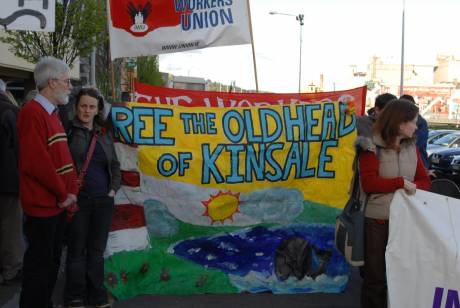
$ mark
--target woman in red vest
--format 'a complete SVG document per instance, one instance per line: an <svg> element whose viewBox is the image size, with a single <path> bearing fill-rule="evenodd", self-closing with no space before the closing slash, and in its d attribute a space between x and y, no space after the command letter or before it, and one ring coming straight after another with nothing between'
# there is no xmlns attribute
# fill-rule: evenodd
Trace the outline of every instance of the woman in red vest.
<svg viewBox="0 0 460 308"><path fill-rule="evenodd" d="M363 308L387 308L387 293L385 251L388 239L389 214L391 201L396 190L403 189L409 194L415 193L416 189L430 190L431 184L415 141L415 131L417 127L418 109L414 104L406 100L394 100L389 102L380 113L374 125L372 138L358 138L358 143L361 149L359 163L362 190L369 195L365 213L365 254L361 302Z"/></svg>

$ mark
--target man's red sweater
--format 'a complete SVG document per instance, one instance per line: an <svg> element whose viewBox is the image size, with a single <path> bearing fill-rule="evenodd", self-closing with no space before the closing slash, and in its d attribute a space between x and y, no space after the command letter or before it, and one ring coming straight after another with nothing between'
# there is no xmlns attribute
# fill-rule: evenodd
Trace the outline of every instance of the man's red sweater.
<svg viewBox="0 0 460 308"><path fill-rule="evenodd" d="M59 214L63 210L56 205L66 200L68 193L76 194L77 190L75 170L67 143L67 138L57 112L50 114L36 101L32 100L23 107L19 114L17 125L19 140L20 197L22 206L25 213L30 216L41 217L47 217Z"/></svg>

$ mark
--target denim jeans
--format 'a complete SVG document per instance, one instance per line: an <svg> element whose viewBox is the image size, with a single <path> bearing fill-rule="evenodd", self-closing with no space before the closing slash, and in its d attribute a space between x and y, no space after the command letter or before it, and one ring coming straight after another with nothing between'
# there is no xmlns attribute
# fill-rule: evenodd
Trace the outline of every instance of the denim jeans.
<svg viewBox="0 0 460 308"><path fill-rule="evenodd" d="M25 215L24 230L28 245L24 256L22 288L20 296L19 308L31 308L29 307L44 308L53 307L51 298L56 281L60 263L64 233L66 223L65 218L65 211L55 216L47 217L34 217Z"/></svg>
<svg viewBox="0 0 460 308"><path fill-rule="evenodd" d="M114 199L111 197L103 197L99 198L80 198L78 202L79 210L74 216L68 226L67 242L68 248L66 273L65 301L69 302L73 300L82 300L92 305L102 304L107 302L107 294L104 284L104 262L103 255L107 242L109 229L111 224L114 205Z"/></svg>

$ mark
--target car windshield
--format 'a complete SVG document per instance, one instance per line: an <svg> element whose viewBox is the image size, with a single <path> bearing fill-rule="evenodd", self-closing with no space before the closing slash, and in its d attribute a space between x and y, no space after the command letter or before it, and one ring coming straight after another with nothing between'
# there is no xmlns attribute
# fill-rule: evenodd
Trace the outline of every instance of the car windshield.
<svg viewBox="0 0 460 308"><path fill-rule="evenodd" d="M450 134L445 136L444 136L433 142L433 144L444 146L446 146L450 145L453 141L459 137L459 135L457 134Z"/></svg>
<svg viewBox="0 0 460 308"><path fill-rule="evenodd" d="M430 130L429 133L429 137L431 137L442 133L443 132L439 132L435 130Z"/></svg>

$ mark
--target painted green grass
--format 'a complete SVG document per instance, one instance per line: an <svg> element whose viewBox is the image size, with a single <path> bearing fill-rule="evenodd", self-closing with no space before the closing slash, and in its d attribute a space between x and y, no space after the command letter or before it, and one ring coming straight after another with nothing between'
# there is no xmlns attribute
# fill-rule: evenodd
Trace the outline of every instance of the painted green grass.
<svg viewBox="0 0 460 308"><path fill-rule="evenodd" d="M321 204L308 201L304 201L304 209L302 213L295 219L295 223L326 223L335 224L336 218L342 210L325 206Z"/></svg>
<svg viewBox="0 0 460 308"><path fill-rule="evenodd" d="M144 294L157 294L166 295L181 294L185 295L192 294L215 293L235 293L239 292L230 282L227 275L219 270L207 269L190 261L175 256L168 253L168 248L173 244L179 241L197 237L210 236L240 230L242 227L214 227L198 226L179 222L179 231L176 235L166 238L151 238L152 249L144 251L126 252L118 253L106 260L105 265L106 275L114 276L117 284L106 282L106 286L113 295L121 300ZM340 210L324 206L320 204L304 201L304 210L293 223L334 223L336 217ZM268 227L272 225L263 225Z"/></svg>

